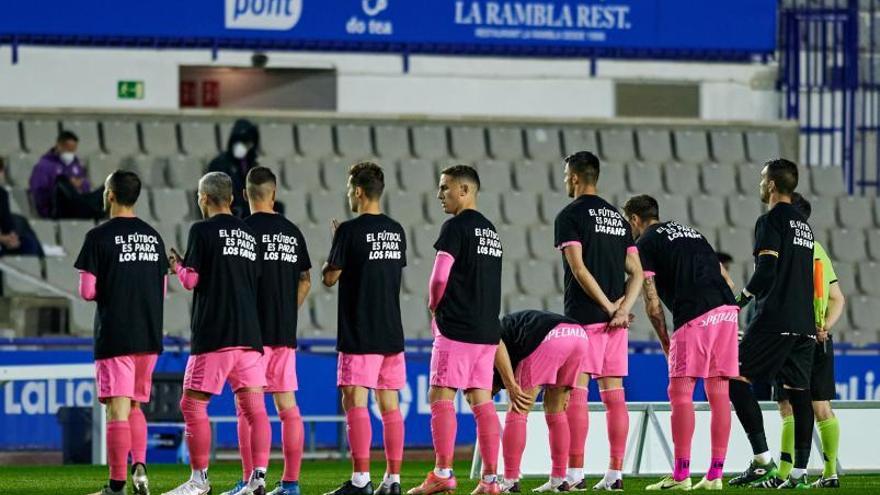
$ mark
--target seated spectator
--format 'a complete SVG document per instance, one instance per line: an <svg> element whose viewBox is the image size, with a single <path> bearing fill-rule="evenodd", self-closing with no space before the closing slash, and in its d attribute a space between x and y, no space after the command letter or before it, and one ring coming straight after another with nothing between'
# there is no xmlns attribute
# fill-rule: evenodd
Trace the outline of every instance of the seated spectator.
<svg viewBox="0 0 880 495"><path fill-rule="evenodd" d="M86 171L77 157L78 137L70 131L62 131L53 147L43 155L34 167L29 181L31 197L38 214L44 218L68 218L91 219L99 218L104 214L102 202L103 188L93 191L86 175Z"/></svg>
<svg viewBox="0 0 880 495"><path fill-rule="evenodd" d="M227 149L210 162L208 172L224 172L233 180L233 198L232 211L234 215L242 218L249 215L249 209L243 195L246 177L251 168L257 166L257 151L259 147L260 138L258 127L246 119L240 119L235 122L228 138Z"/></svg>
<svg viewBox="0 0 880 495"><path fill-rule="evenodd" d="M41 245L26 219L20 215L12 213L10 205L9 194L5 187L6 181L6 173L5 164L0 157L0 256L9 255L30 255L43 256L43 251Z"/></svg>

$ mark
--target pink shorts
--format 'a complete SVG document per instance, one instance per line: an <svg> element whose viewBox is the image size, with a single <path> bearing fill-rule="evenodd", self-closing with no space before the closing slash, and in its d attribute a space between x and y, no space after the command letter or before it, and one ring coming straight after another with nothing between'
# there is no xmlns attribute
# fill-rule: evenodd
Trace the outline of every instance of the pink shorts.
<svg viewBox="0 0 880 495"><path fill-rule="evenodd" d="M216 351L195 355L190 355L188 359L184 377L184 389L198 391L216 395L222 391L224 383L228 380L233 391L237 391L243 388L257 388L266 386L266 375L263 365L262 354L254 349L237 347L220 349Z"/></svg>
<svg viewBox="0 0 880 495"><path fill-rule="evenodd" d="M579 325L572 325L563 323L551 330L535 351L519 363L515 371L515 378L518 384L525 390L530 390L540 386L575 387L578 375L582 372L588 349L588 337L586 331Z"/></svg>
<svg viewBox="0 0 880 495"><path fill-rule="evenodd" d="M298 390L298 383L296 369L296 353L295 349L288 347L275 347L263 346L262 365L265 371L266 381L267 385L265 390L267 393L290 392Z"/></svg>
<svg viewBox="0 0 880 495"><path fill-rule="evenodd" d="M628 328L609 328L607 323L583 325L588 337L588 343L585 363L583 370L594 378L609 377L624 377L628 375Z"/></svg>
<svg viewBox="0 0 880 495"><path fill-rule="evenodd" d="M475 344L456 341L437 333L434 338L430 366L430 385L462 390L474 389L491 390L493 383L494 361L497 345L489 344Z"/></svg>
<svg viewBox="0 0 880 495"><path fill-rule="evenodd" d="M671 337L668 360L669 376L701 378L714 377L739 377L738 354L738 320L739 308L735 306L720 306L692 320L675 331Z"/></svg>
<svg viewBox="0 0 880 495"><path fill-rule="evenodd" d="M406 384L406 372L404 352L392 354L359 354L339 353L337 367L337 386L358 386L376 390L402 390Z"/></svg>
<svg viewBox="0 0 880 495"><path fill-rule="evenodd" d="M133 354L98 360L95 362L96 374L96 384L98 391L98 398L102 403L106 399L114 397L127 397L137 402L146 403L150 400L152 380L152 376L159 354Z"/></svg>

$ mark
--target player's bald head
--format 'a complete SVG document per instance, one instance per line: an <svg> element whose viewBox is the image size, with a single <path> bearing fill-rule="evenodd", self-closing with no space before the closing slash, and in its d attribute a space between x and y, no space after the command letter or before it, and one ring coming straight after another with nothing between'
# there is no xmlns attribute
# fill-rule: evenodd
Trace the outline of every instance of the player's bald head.
<svg viewBox="0 0 880 495"><path fill-rule="evenodd" d="M232 203L232 194L233 186L231 178L226 174L222 172L209 172L200 179L198 189L199 194L204 196L209 203L218 206L226 206Z"/></svg>
<svg viewBox="0 0 880 495"><path fill-rule="evenodd" d="M246 190L248 198L253 201L264 201L271 198L277 187L277 179L272 170L266 167L259 166L253 168L248 172L246 180Z"/></svg>

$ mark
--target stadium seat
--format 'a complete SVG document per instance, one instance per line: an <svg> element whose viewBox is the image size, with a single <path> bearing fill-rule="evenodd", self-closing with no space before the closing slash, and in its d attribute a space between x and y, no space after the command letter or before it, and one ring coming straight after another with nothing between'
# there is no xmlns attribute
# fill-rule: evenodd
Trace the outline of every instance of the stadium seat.
<svg viewBox="0 0 880 495"><path fill-rule="evenodd" d="M740 193L744 195L758 197L760 189L759 185L761 180L761 172L762 168L760 165L750 164L740 164L736 166L737 174L737 180Z"/></svg>
<svg viewBox="0 0 880 495"><path fill-rule="evenodd" d="M26 274L38 279L42 279L42 264L40 258L33 256L5 256L0 261L4 262L16 269ZM3 283L4 295L39 295L43 292L38 287L17 277L5 273L1 276Z"/></svg>
<svg viewBox="0 0 880 495"><path fill-rule="evenodd" d="M181 146L185 154L192 157L208 160L212 159L218 154L219 150L226 148L225 143L221 148L218 144L217 126L215 122L209 121L182 121L179 125L181 141Z"/></svg>
<svg viewBox="0 0 880 495"><path fill-rule="evenodd" d="M553 225L557 214L566 206L569 204L570 200L564 193L548 191L542 194L540 198L541 212L541 217L545 224Z"/></svg>
<svg viewBox="0 0 880 495"><path fill-rule="evenodd" d="M323 188L321 176L321 168L319 162L313 159L305 159L296 157L292 157L282 162L283 182L288 189L300 191L315 191Z"/></svg>
<svg viewBox="0 0 880 495"><path fill-rule="evenodd" d="M750 161L754 163L763 163L769 160L781 157L781 149L779 141L779 135L773 132L755 131L748 131L746 134L746 145Z"/></svg>
<svg viewBox="0 0 880 495"><path fill-rule="evenodd" d="M723 201L721 197L710 195L696 195L690 197L690 217L695 226L699 227L704 230L713 230L727 224ZM661 204L661 215L663 211Z"/></svg>
<svg viewBox="0 0 880 495"><path fill-rule="evenodd" d="M626 165L627 186L627 190L634 194L656 194L663 189L661 172L661 168L659 164L642 163L630 163ZM602 185L602 175L600 171L600 188Z"/></svg>
<svg viewBox="0 0 880 495"><path fill-rule="evenodd" d="M306 241L313 267L319 268L327 259L330 250L331 242L330 225L329 220L318 224L312 223L302 224L298 225Z"/></svg>
<svg viewBox="0 0 880 495"><path fill-rule="evenodd" d="M102 152L97 120L73 120L62 123L63 129L73 132L79 138L77 151L79 155L88 157Z"/></svg>
<svg viewBox="0 0 880 495"><path fill-rule="evenodd" d="M846 195L846 187L843 180L843 172L841 167L813 167L810 171L811 187L814 194L821 197L834 197Z"/></svg>
<svg viewBox="0 0 880 495"><path fill-rule="evenodd" d="M680 195L672 195L662 194L655 198L658 202L660 209L660 218L665 221L669 220L673 220L686 225L691 223L688 213L687 197Z"/></svg>
<svg viewBox="0 0 880 495"><path fill-rule="evenodd" d="M309 122L311 123L301 123L296 125L297 149L302 156L313 159L319 159L335 155L332 132L330 124Z"/></svg>
<svg viewBox="0 0 880 495"><path fill-rule="evenodd" d="M86 235L95 225L92 221L68 220L64 220L59 223L59 233L61 244L68 257L72 257L76 258L79 254L84 243Z"/></svg>
<svg viewBox="0 0 880 495"><path fill-rule="evenodd" d="M32 120L28 119L21 122L25 147L29 152L42 154L54 145L59 134L59 123L54 120Z"/></svg>
<svg viewBox="0 0 880 495"><path fill-rule="evenodd" d="M408 257L417 257L430 260L432 264L437 251L433 247L439 235L439 228L433 225L421 224L411 226L410 235L408 239Z"/></svg>
<svg viewBox="0 0 880 495"><path fill-rule="evenodd" d="M50 245L52 246L59 245L58 240L58 227L56 221L47 219L32 219L29 222L33 230L37 237L43 245Z"/></svg>
<svg viewBox="0 0 880 495"><path fill-rule="evenodd" d="M699 175L699 170L691 164L671 163L666 163L662 168L664 179L665 189L668 193L680 195L684 197L699 193L700 188Z"/></svg>
<svg viewBox="0 0 880 495"><path fill-rule="evenodd" d="M385 199L386 207L389 215L395 220L405 226L410 226L423 225L425 222L423 200L421 195L398 192L394 193L385 193Z"/></svg>
<svg viewBox="0 0 880 495"><path fill-rule="evenodd" d="M297 225L308 223L309 219L308 208L308 199L305 191L295 191L279 188L276 192L276 202L282 203L284 207L284 216Z"/></svg>
<svg viewBox="0 0 880 495"><path fill-rule="evenodd" d="M190 304L187 298L180 294L176 294L165 297L163 316L163 329L165 334L170 336L186 338L190 336ZM169 286L176 285L173 283L169 282Z"/></svg>
<svg viewBox="0 0 880 495"><path fill-rule="evenodd" d="M48 257L45 259L47 280L50 284L59 289L73 294L77 292L78 288L78 281L79 277L78 272L73 265L75 257L78 253L74 253L71 257Z"/></svg>
<svg viewBox="0 0 880 495"><path fill-rule="evenodd" d="M140 127L143 140L143 146L146 153L158 157L169 157L179 154L177 130L175 124L169 121L150 121L146 122L141 122Z"/></svg>
<svg viewBox="0 0 880 495"><path fill-rule="evenodd" d="M69 326L71 335L78 336L91 336L94 332L94 318L96 307L94 303L77 299L70 300L69 314Z"/></svg>
<svg viewBox="0 0 880 495"><path fill-rule="evenodd" d="M309 201L310 215L312 221L318 224L329 225L330 220L335 219L341 222L347 220L350 216L350 209L347 198L344 194L337 192L315 191L308 194Z"/></svg>
<svg viewBox="0 0 880 495"><path fill-rule="evenodd" d="M347 185L349 176L349 172L352 162L344 158L334 156L332 157L326 157L320 160L322 181L324 188L330 191L345 192L347 189Z"/></svg>
<svg viewBox="0 0 880 495"><path fill-rule="evenodd" d="M742 133L738 131L718 130L710 131L710 138L712 149L712 153L715 162L727 164L739 164L746 161L745 146L744 138Z"/></svg>
<svg viewBox="0 0 880 495"><path fill-rule="evenodd" d="M764 209L757 195L747 196L737 195L727 197L727 212L730 225L743 228L754 228L757 218L764 213Z"/></svg>
<svg viewBox="0 0 880 495"><path fill-rule="evenodd" d="M845 228L854 229L865 229L874 227L871 209L872 203L871 199L864 197L844 196L837 198L837 219L839 224Z"/></svg>
<svg viewBox="0 0 880 495"><path fill-rule="evenodd" d="M813 227L813 231L814 241L819 243L824 246L830 246L829 238L829 232L836 232L836 229L831 229L817 228Z"/></svg>
<svg viewBox="0 0 880 495"><path fill-rule="evenodd" d="M491 222L497 227L505 221L501 213L501 194L493 191L481 191L478 195L477 201L479 211Z"/></svg>
<svg viewBox="0 0 880 495"><path fill-rule="evenodd" d="M476 168L480 178L481 190L503 192L509 191L513 189L512 171L510 163L506 161L492 160L482 160L476 163Z"/></svg>
<svg viewBox="0 0 880 495"><path fill-rule="evenodd" d="M185 254L185 251L188 247L189 234L190 234L192 227L196 222L194 219L189 221L185 221L177 224L177 238L183 251L180 251L180 254Z"/></svg>
<svg viewBox="0 0 880 495"><path fill-rule="evenodd" d="M407 260L407 265L403 271L403 285L407 293L423 297L427 297L427 291L430 278L434 263L434 256L427 258L412 258Z"/></svg>
<svg viewBox="0 0 880 495"><path fill-rule="evenodd" d="M636 131L636 138L638 145L639 156L642 161L659 165L673 161L673 153L671 135L668 129L640 129Z"/></svg>
<svg viewBox="0 0 880 495"><path fill-rule="evenodd" d="M177 219L171 219L173 220L151 222L151 226L157 231L166 248L166 252L172 247L182 254L185 247L180 245L177 234Z"/></svg>
<svg viewBox="0 0 880 495"><path fill-rule="evenodd" d="M19 153L23 151L22 142L19 130L19 122L12 120L0 120L0 156L7 156Z"/></svg>
<svg viewBox="0 0 880 495"><path fill-rule="evenodd" d="M533 258L547 260L558 261L561 255L559 251L554 248L554 230L552 226L538 224L529 226L527 230L527 241L530 253Z"/></svg>
<svg viewBox="0 0 880 495"><path fill-rule="evenodd" d="M527 242L526 229L519 224L511 226L504 225L497 228L502 245L504 262L516 260L526 260L531 258L530 255Z"/></svg>
<svg viewBox="0 0 880 495"><path fill-rule="evenodd" d="M336 292L329 292L317 293L311 296L315 322L318 327L325 332L331 332L335 333L337 329L338 303L338 297Z"/></svg>
<svg viewBox="0 0 880 495"><path fill-rule="evenodd" d="M708 140L706 132L698 130L681 130L673 132L677 161L684 163L699 164L707 162L710 158L708 144Z"/></svg>
<svg viewBox="0 0 880 495"><path fill-rule="evenodd" d="M598 141L595 129L576 127L564 127L562 131L564 155L570 155L580 151L589 151L599 156Z"/></svg>
<svg viewBox="0 0 880 495"><path fill-rule="evenodd" d="M527 154L530 159L535 161L550 162L560 162L562 157L561 151L559 130L555 128L533 127L525 129L526 148Z"/></svg>
<svg viewBox="0 0 880 495"><path fill-rule="evenodd" d="M397 164L398 174L400 185L402 189L408 192L413 193L437 191L439 179L434 166L430 161L423 159L404 159Z"/></svg>
<svg viewBox="0 0 880 495"><path fill-rule="evenodd" d="M525 294L535 296L542 296L557 293L557 284L555 274L556 264L550 261L534 260L520 260L517 264L517 273L520 290Z"/></svg>
<svg viewBox="0 0 880 495"><path fill-rule="evenodd" d="M117 156L129 156L141 153L141 149L137 126L136 122L130 121L112 120L110 121L103 121L101 125L104 141L104 148L109 154Z"/></svg>
<svg viewBox="0 0 880 495"><path fill-rule="evenodd" d="M872 344L876 344L880 339L880 332L873 330L853 330L846 333L844 336L846 342L857 347L863 347Z"/></svg>
<svg viewBox="0 0 880 495"><path fill-rule="evenodd" d="M870 258L876 261L880 261L880 230L876 229L869 229L866 231L868 251Z"/></svg>
<svg viewBox="0 0 880 495"><path fill-rule="evenodd" d="M848 298L848 303L851 322L856 329L875 331L878 329L878 322L880 322L880 299L864 296L858 296Z"/></svg>
<svg viewBox="0 0 880 495"><path fill-rule="evenodd" d="M505 314L526 310L544 310L544 304L541 297L528 295L516 294L510 294L505 298L503 310Z"/></svg>
<svg viewBox="0 0 880 495"><path fill-rule="evenodd" d="M535 224L539 222L537 203L537 197L534 193L510 191L501 196L503 217L507 223L516 225L520 227ZM505 244L505 251L507 246Z"/></svg>
<svg viewBox="0 0 880 495"><path fill-rule="evenodd" d="M193 190L197 190L199 181L207 170L207 166L199 160L184 156L177 156L169 159L167 163L167 176L169 185L175 188ZM152 171L149 173L155 176L160 175L161 162L155 161L151 164Z"/></svg>
<svg viewBox="0 0 880 495"><path fill-rule="evenodd" d="M370 126L362 124L343 124L335 126L336 138L339 154L345 157L350 161L357 160L363 160L374 156Z"/></svg>
<svg viewBox="0 0 880 495"><path fill-rule="evenodd" d="M488 155L486 147L486 138L485 131L482 127L464 126L450 126L449 133L452 155L459 161L470 162L487 159Z"/></svg>
<svg viewBox="0 0 880 495"><path fill-rule="evenodd" d="M526 191L538 193L546 191L549 189L558 189L555 184L551 184L550 177L551 176L548 164L542 161L518 161L513 164L513 173L515 186L520 191Z"/></svg>
<svg viewBox="0 0 880 495"><path fill-rule="evenodd" d="M289 123L283 122L264 122L259 125L261 153L265 156L276 160L290 158L296 154L293 126ZM224 149L229 135L225 133L220 136L220 142Z"/></svg>
<svg viewBox="0 0 880 495"><path fill-rule="evenodd" d="M626 128L613 128L609 129L599 129L599 136L602 152L602 156L606 161L618 163L628 163L636 160L635 146L632 129Z"/></svg>
<svg viewBox="0 0 880 495"><path fill-rule="evenodd" d="M497 160L504 160L509 161L521 159L525 156L522 131L519 127L506 126L502 127L497 127L493 126L488 128L489 150L492 157Z"/></svg>
<svg viewBox="0 0 880 495"><path fill-rule="evenodd" d="M430 314L427 308L427 302L421 296L413 296L404 294L400 296L401 317L404 334L406 338L417 338L430 336L431 332L430 323Z"/></svg>
<svg viewBox="0 0 880 495"><path fill-rule="evenodd" d="M713 163L707 163L699 165L699 173L702 192L708 195L717 196L729 196L737 193L736 169L728 165Z"/></svg>
<svg viewBox="0 0 880 495"><path fill-rule="evenodd" d="M656 341L656 339L652 325L647 317L643 298L637 298L636 302L631 312L636 317L628 328L629 336L629 340L634 341L640 341L645 342ZM672 323L667 315L667 324Z"/></svg>
<svg viewBox="0 0 880 495"><path fill-rule="evenodd" d="M835 204L833 198L821 197L808 198L811 204L812 212L808 221L811 227L815 230L832 228L837 226L835 215Z"/></svg>
<svg viewBox="0 0 880 495"><path fill-rule="evenodd" d="M860 230L839 229L834 231L831 238L830 252L832 259L847 262L856 262L864 260L867 256L866 249L866 242L864 232Z"/></svg>
<svg viewBox="0 0 880 495"><path fill-rule="evenodd" d="M7 163L7 176L11 183L22 188L29 188L29 180L34 166L41 157L35 154L18 153L9 157Z"/></svg>
<svg viewBox="0 0 880 495"><path fill-rule="evenodd" d="M150 196L152 208L153 218L161 222L173 222L193 218L194 211L190 210L196 203L192 195L181 189L169 189L161 188L150 190Z"/></svg>
<svg viewBox="0 0 880 495"><path fill-rule="evenodd" d="M415 157L428 160L444 159L449 156L449 149L446 131L444 127L436 125L424 125L411 128L412 145Z"/></svg>
<svg viewBox="0 0 880 495"><path fill-rule="evenodd" d="M858 291L857 274L856 265L853 263L841 261L833 261L833 266L838 279L839 286L842 292L846 295L855 295Z"/></svg>
<svg viewBox="0 0 880 495"><path fill-rule="evenodd" d="M545 310L555 312L559 314L564 314L564 304L563 297L559 294L544 296L544 306Z"/></svg>
<svg viewBox="0 0 880 495"><path fill-rule="evenodd" d="M751 259L753 250L752 229L727 227L722 227L718 229L718 250L728 253L736 260L746 260Z"/></svg>
<svg viewBox="0 0 880 495"><path fill-rule="evenodd" d="M745 276L746 270L744 266L747 263L739 263L735 262L731 264L728 273L735 286L735 291L739 291L745 286L746 282ZM750 264L750 262L746 262Z"/></svg>
<svg viewBox="0 0 880 495"><path fill-rule="evenodd" d="M873 203L873 212L874 220L877 226L880 227L880 198L875 197Z"/></svg>
<svg viewBox="0 0 880 495"><path fill-rule="evenodd" d="M389 166L398 160L411 157L408 128L400 125L378 125L373 128L376 154L383 160L383 165Z"/></svg>
<svg viewBox="0 0 880 495"><path fill-rule="evenodd" d="M858 263L858 285L862 293L876 297L880 297L880 263L869 261L862 261Z"/></svg>
<svg viewBox="0 0 880 495"><path fill-rule="evenodd" d="M627 190L626 173L626 166L616 163L603 163L600 168L600 174L598 186L601 195L609 195L622 193ZM564 182L564 168L561 164L552 168L553 184L557 184L556 189L562 192L560 194L565 195Z"/></svg>
<svg viewBox="0 0 880 495"><path fill-rule="evenodd" d="M445 213L437 197L437 192L426 192L421 194L425 207L425 215L428 223L438 226L444 222L449 218L449 215ZM485 214L484 208L480 198L478 195L479 209ZM501 219L497 218L498 222L500 223Z"/></svg>

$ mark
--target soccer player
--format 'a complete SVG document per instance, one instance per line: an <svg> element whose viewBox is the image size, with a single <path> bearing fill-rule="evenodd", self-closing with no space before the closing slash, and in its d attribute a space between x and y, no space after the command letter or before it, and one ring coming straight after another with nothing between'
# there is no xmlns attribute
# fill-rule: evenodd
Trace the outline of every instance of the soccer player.
<svg viewBox="0 0 880 495"><path fill-rule="evenodd" d="M817 341L813 354L813 364L810 379L810 392L815 419L823 450L824 468L821 478L811 484L815 488L836 488L840 486L837 471L837 458L840 431L838 420L833 413L830 401L835 397L833 338L830 331L843 314L845 298L839 286L837 277L829 257L820 243L814 241L814 296L813 303ZM794 451L794 419L788 391L778 382L774 390L783 420L780 463L778 476L764 483L764 487L774 487L782 484L791 471ZM811 203L796 192L792 197L792 204L808 220L811 213Z"/></svg>
<svg viewBox="0 0 880 495"><path fill-rule="evenodd" d="M370 479L370 448L372 436L368 398L369 391L373 389L382 416L386 462L386 472L377 494L400 495L400 478L404 441L403 419L399 409L399 392L406 384L404 341L400 310L400 293L402 270L406 265L406 239L404 227L381 212L381 199L384 189L384 172L377 163L361 161L350 168L347 188L349 205L358 217L340 224L333 220L333 240L328 259L322 270L324 285L330 287L339 282L337 351L338 350L337 384L342 392L342 404L346 414L353 469L352 478L327 495L369 495L373 493L373 485Z"/></svg>
<svg viewBox="0 0 880 495"><path fill-rule="evenodd" d="M565 492L571 489L565 479L569 453L570 435L566 407L570 394L584 365L583 361L588 352L586 332L577 321L551 312L529 310L512 313L503 317L501 323L501 341L495 356L496 380L494 394L501 388L507 388L510 408L507 414L502 439L505 473L501 487L503 493L519 493L520 466L526 443L528 414L539 392L543 389L543 408L549 433L548 437L552 467L549 481L532 491L539 492Z"/></svg>
<svg viewBox="0 0 880 495"><path fill-rule="evenodd" d="M500 441L500 425L492 398L494 357L500 338L501 273L503 248L495 227L477 208L477 198L480 187L479 175L475 169L466 165L456 165L441 171L438 197L445 212L454 216L444 223L434 247L437 252L429 286L429 308L433 314L432 327L434 335L430 369L430 392L432 438L436 456L435 466L421 485L408 491L412 495L425 495L456 490L457 483L452 469L457 423L453 400L458 390L463 391L473 411L482 463L482 477L473 493L497 494L501 491L496 475Z"/></svg>
<svg viewBox="0 0 880 495"><path fill-rule="evenodd" d="M181 404L192 471L190 479L165 495L203 495L211 492L208 472L211 438L211 429L207 409L212 396L221 393L225 381L229 382L243 417L249 427L252 447L250 454L254 467L243 493L265 495L265 478L271 444L271 432L264 401L266 376L263 364L261 335L257 299L261 252L255 233L246 223L231 214L232 194L232 180L223 172L210 172L200 179L198 187L198 203L205 219L191 226L185 257L181 258L173 249L169 256L169 261L183 287L194 292L191 327L192 331L191 353L186 366Z"/></svg>
<svg viewBox="0 0 880 495"><path fill-rule="evenodd" d="M281 423L282 450L284 457L284 471L277 487L269 495L299 495L300 490L298 483L303 451L303 421L293 393L297 390L296 356L298 311L308 294L311 286L310 273L311 263L305 240L299 228L283 216L274 211L277 180L272 171L265 167L254 167L247 173L245 193L251 215L244 221L255 233L260 246L261 275L258 284L258 310L263 348L263 366L266 372L267 392L272 393ZM254 468L250 427L243 408L237 404L239 442L244 476L227 495L239 493L247 487L248 479Z"/></svg>
<svg viewBox="0 0 880 495"><path fill-rule="evenodd" d="M753 297L756 301L756 315L749 324L740 346L740 377L730 381L730 397L739 419L752 446L754 457L749 467L740 475L728 483L733 486L758 485L777 476L777 468L767 445L761 409L750 387L752 381L765 381L773 384L778 376L787 391L794 418L794 468L780 488L809 488L806 471L809 458L814 417L809 390L816 335L813 306L813 233L805 218L790 202L798 183L798 172L796 164L783 158L767 161L761 173L760 192L762 202L769 204L769 211L757 219L755 230L755 272L738 297L739 307L744 307Z"/></svg>
<svg viewBox="0 0 880 495"><path fill-rule="evenodd" d="M659 205L652 196L640 195L628 200L623 209L638 241L637 245L645 276L643 291L647 315L668 358L669 382L668 393L672 409L671 422L674 451L674 472L657 483L647 486L648 490L691 490L690 468L691 446L695 425L693 394L696 380L702 377L711 412L711 458L708 473L693 489L721 489L723 468L730 434L731 416L728 379L738 376L738 305L724 275L717 255L703 235L689 226L673 221L659 222ZM673 312L673 330L668 329L661 301Z"/></svg>
<svg viewBox="0 0 880 495"><path fill-rule="evenodd" d="M163 298L167 282L168 264L162 239L154 229L136 216L134 208L141 190L141 182L137 175L128 171L115 171L105 180L104 205L111 219L89 231L75 264L80 273L79 294L85 300L96 301L95 332L96 386L99 400L107 406L107 427L106 431L109 471L109 483L97 495L124 494L129 453L132 458L132 480L135 495L147 495L149 491L146 469L147 426L140 404L150 401L152 375L158 356L162 349Z"/></svg>
<svg viewBox="0 0 880 495"><path fill-rule="evenodd" d="M600 166L599 159L590 152L580 151L565 158L565 185L569 197L574 198L555 218L555 247L564 254L564 314L583 325L589 337L588 358L575 390L571 394L571 403L567 411L571 433L569 467L567 478L570 486L576 489L586 489L583 477L584 449L588 427L587 386L590 375L598 379L601 398L607 409L606 418L610 451L609 467L604 477L593 488L597 490L622 490L622 468L629 425L623 382L628 372L628 346L627 329L632 308L639 294L643 280L642 268L629 225L615 207L597 195Z"/></svg>

